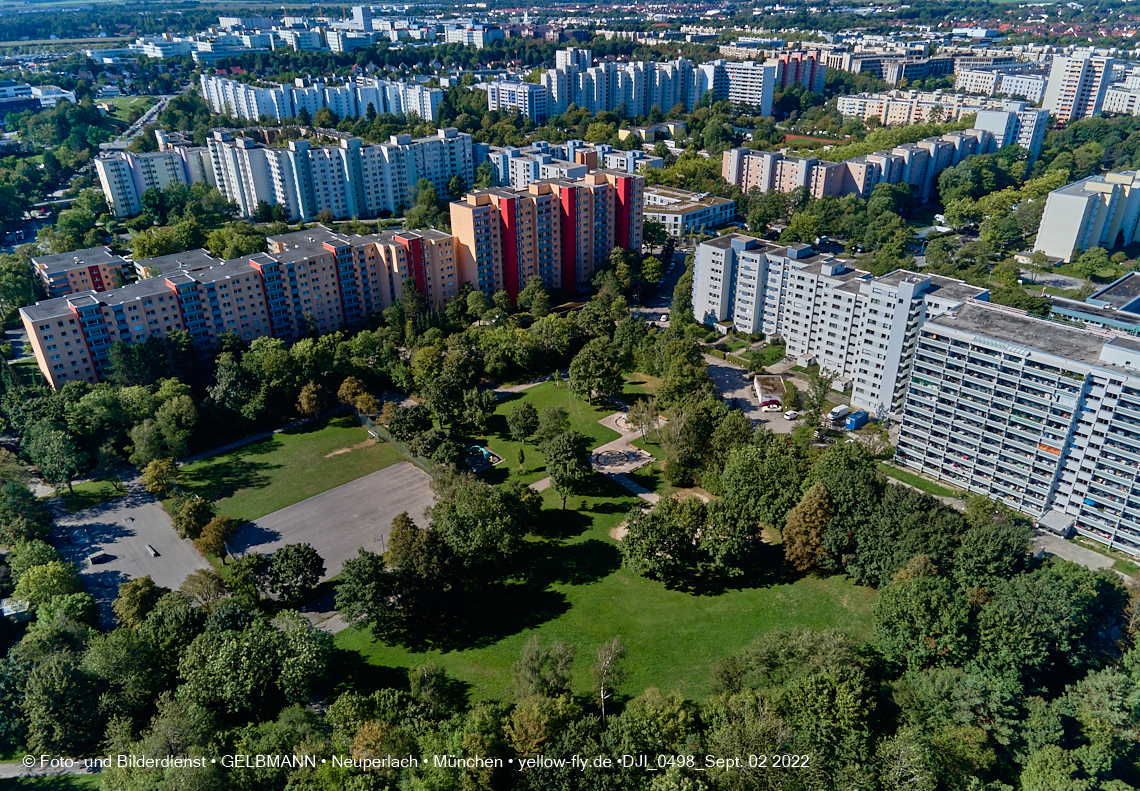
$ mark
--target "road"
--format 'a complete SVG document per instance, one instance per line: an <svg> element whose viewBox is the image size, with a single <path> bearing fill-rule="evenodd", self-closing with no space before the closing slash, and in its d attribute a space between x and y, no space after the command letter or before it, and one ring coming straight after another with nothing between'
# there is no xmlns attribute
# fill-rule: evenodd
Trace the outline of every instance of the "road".
<svg viewBox="0 0 1140 791"><path fill-rule="evenodd" d="M149 575L157 585L176 590L190 572L210 567L189 540L179 538L174 531L170 517L154 497L145 490L139 478L135 477L125 482L128 492L125 496L58 519L53 527L53 542L67 559L76 564L88 589L99 604L101 622L108 625L114 621L109 606L117 595L118 585L129 580ZM110 557L105 563L92 564L89 559L103 554ZM148 544L158 552L157 556L150 555Z"/></svg>

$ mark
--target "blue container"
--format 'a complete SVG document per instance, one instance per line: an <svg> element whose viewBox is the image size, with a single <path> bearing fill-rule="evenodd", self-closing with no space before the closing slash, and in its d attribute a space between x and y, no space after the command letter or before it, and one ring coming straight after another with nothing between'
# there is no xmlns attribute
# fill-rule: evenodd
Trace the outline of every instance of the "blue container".
<svg viewBox="0 0 1140 791"><path fill-rule="evenodd" d="M857 410L847 415L845 425L848 430L856 430L866 425L869 419L868 413L864 410Z"/></svg>

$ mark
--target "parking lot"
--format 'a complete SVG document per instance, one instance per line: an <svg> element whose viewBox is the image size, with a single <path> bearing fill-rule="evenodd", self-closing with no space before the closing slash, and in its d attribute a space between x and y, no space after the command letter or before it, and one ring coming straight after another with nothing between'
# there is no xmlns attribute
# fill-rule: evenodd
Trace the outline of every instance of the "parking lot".
<svg viewBox="0 0 1140 791"><path fill-rule="evenodd" d="M405 510L420 526L426 526L424 511L432 502L429 475L409 462L401 462L265 516L248 525L235 537L231 548L235 554L254 551L267 555L285 544L310 543L325 560L327 579L340 573L345 560L355 556L359 548L378 553L386 551L388 534L393 518Z"/></svg>
<svg viewBox="0 0 1140 791"><path fill-rule="evenodd" d="M101 619L110 622L110 604L117 595L118 585L131 579L149 575L157 585L176 590L192 571L210 566L189 540L180 539L174 531L170 517L154 497L145 491L136 477L126 483L128 492L125 496L57 519L53 529L53 542L68 559L76 564L88 589L99 603ZM148 544L155 549L156 555L147 550ZM93 557L105 562L91 563Z"/></svg>

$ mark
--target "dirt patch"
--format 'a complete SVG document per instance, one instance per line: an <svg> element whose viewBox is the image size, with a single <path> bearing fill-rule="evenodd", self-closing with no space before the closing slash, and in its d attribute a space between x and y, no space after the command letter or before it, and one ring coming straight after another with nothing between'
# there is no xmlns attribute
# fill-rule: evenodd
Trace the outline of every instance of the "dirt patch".
<svg viewBox="0 0 1140 791"><path fill-rule="evenodd" d="M325 458L329 458L376 444L376 440L370 438L354 445L343 447L335 450L325 455Z"/></svg>
<svg viewBox="0 0 1140 791"><path fill-rule="evenodd" d="M628 532L627 522L623 522L613 528L608 533L609 536L616 541L620 542Z"/></svg>

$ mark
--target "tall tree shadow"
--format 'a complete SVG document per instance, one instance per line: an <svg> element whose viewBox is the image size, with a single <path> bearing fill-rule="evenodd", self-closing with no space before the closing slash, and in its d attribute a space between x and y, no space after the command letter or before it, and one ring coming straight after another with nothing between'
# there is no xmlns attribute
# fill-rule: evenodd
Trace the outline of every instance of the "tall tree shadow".
<svg viewBox="0 0 1140 791"><path fill-rule="evenodd" d="M183 470L182 481L186 488L207 499L214 501L233 496L239 490L265 488L272 483L269 471L280 469L284 465L255 460L245 457L228 457L224 460L197 469Z"/></svg>

